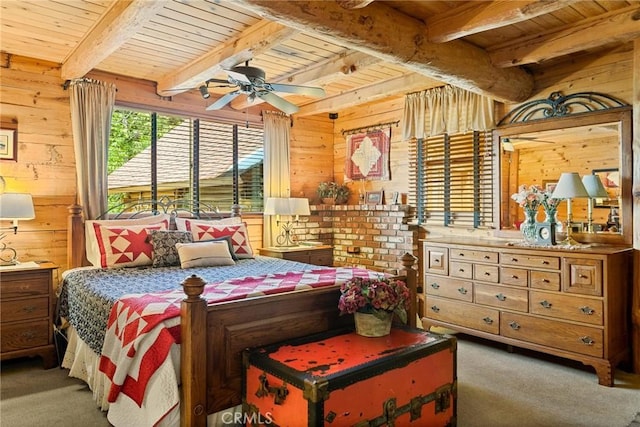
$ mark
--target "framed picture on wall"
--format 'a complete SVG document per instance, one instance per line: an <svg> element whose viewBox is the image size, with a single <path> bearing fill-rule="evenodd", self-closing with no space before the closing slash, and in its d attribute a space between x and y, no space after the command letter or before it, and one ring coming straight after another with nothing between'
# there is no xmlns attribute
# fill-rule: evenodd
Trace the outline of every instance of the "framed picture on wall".
<svg viewBox="0 0 640 427"><path fill-rule="evenodd" d="M383 191L369 191L367 192L366 193L365 200L366 204L382 204L383 202Z"/></svg>
<svg viewBox="0 0 640 427"><path fill-rule="evenodd" d="M6 160L17 161L17 128L5 128L5 125L3 124L0 130L0 160Z"/></svg>

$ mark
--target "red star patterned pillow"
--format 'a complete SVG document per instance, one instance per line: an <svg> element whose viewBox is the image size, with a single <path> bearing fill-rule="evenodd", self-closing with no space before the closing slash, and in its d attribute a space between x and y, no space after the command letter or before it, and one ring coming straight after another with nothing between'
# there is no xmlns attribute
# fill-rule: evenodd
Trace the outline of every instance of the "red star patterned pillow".
<svg viewBox="0 0 640 427"><path fill-rule="evenodd" d="M209 224L187 220L186 219L185 224L187 230L192 232L194 242L212 240L224 237L229 236L237 259L249 259L254 257L247 230L246 223L234 224Z"/></svg>
<svg viewBox="0 0 640 427"><path fill-rule="evenodd" d="M125 267L151 265L153 248L149 238L149 230L167 230L169 223L167 220L159 223L151 225L125 226L109 225L109 226L94 224L100 255L100 266L104 268L113 267Z"/></svg>

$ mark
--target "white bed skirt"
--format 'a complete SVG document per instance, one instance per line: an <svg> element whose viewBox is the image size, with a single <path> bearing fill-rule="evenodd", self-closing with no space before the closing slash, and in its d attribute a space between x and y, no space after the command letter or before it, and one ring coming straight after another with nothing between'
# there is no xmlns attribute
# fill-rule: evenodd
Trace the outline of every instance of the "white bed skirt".
<svg viewBox="0 0 640 427"><path fill-rule="evenodd" d="M110 404L107 399L111 383L104 373L99 371L99 356L85 343L79 338L74 328L69 326L67 330L68 345L62 363L63 368L69 369L69 376L80 379L86 383L92 392L94 400L99 408L104 411L108 411L107 416L110 423L117 427L122 426L156 426L160 427L169 426L179 426L179 406L175 406L162 418L157 412L157 405L143 405L139 407L125 396ZM233 419L241 419L242 407L240 405L208 416L207 421L208 426L227 426L234 425ZM170 357L175 367L175 372L179 372L179 346L175 345L172 349ZM152 378L149 387L153 387L152 383L155 382L161 385L163 381L171 381L167 378ZM160 422L154 423L154 420L160 418Z"/></svg>

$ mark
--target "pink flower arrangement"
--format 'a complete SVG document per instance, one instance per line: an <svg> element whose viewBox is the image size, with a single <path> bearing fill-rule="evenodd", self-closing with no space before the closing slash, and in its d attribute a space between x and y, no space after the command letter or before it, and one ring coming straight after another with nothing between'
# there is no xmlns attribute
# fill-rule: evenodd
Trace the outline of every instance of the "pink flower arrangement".
<svg viewBox="0 0 640 427"><path fill-rule="evenodd" d="M543 195L541 191L538 187L533 185L529 186L522 184L518 189L518 193L512 194L511 198L517 202L520 206L526 209L534 210L538 208L541 203L543 199Z"/></svg>
<svg viewBox="0 0 640 427"><path fill-rule="evenodd" d="M403 323L407 322L407 310L409 306L410 293L404 281L380 276L382 277L372 279L366 278L355 278L348 281L341 285L341 295L338 305L341 314L352 314L356 312L370 313L382 318L387 312L395 313Z"/></svg>

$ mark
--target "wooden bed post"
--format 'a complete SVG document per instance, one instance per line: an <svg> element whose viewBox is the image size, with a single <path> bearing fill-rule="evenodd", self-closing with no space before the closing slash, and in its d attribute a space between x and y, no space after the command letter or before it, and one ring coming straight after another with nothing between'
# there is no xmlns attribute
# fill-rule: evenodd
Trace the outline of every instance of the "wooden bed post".
<svg viewBox="0 0 640 427"><path fill-rule="evenodd" d="M72 268L86 265L85 260L84 226L81 206L75 204L68 207L69 214L68 218L67 239L67 268Z"/></svg>
<svg viewBox="0 0 640 427"><path fill-rule="evenodd" d="M414 267L417 259L413 254L406 252L401 259L406 278L406 283L412 296L413 296L410 300L410 307L407 314L408 322L408 326L415 328L417 323L417 271Z"/></svg>
<svg viewBox="0 0 640 427"><path fill-rule="evenodd" d="M181 303L181 383L180 425L184 427L205 427L207 423L207 398L206 394L207 374L206 360L207 346L207 328L201 327L207 323L207 303L201 296L206 282L195 274L182 281L182 285L187 296Z"/></svg>

